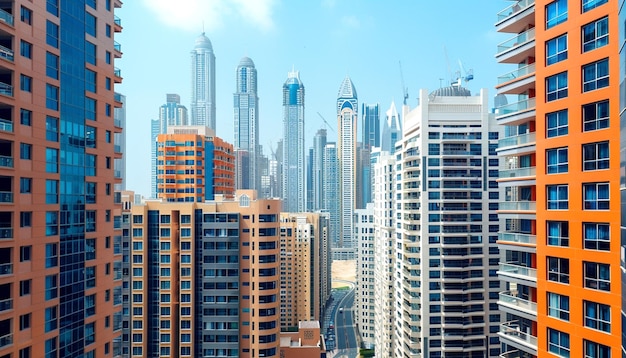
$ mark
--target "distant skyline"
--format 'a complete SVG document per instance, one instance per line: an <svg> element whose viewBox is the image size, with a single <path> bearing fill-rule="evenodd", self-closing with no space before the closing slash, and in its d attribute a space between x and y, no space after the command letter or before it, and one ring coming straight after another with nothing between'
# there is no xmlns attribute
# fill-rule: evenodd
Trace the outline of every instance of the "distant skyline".
<svg viewBox="0 0 626 358"><path fill-rule="evenodd" d="M375 2L327 0L304 2L292 2L273 0L189 0L175 6L165 0L126 1L118 13L125 30L115 38L121 45L125 56L115 64L121 69L124 80L115 90L127 96L127 189L149 196L150 180L150 120L158 118L159 109L166 93L180 93L182 106L191 106L191 64L189 58L197 37L204 31L212 44L216 60L216 117L217 135L234 145L233 93L237 90L233 72L242 57L247 56L254 60L258 73L260 144L267 155L282 137L282 87L285 77L292 68L298 68L302 80L307 86L305 118L306 150L313 145L313 136L319 128L327 128L317 112L329 122L328 141L336 141L336 91L345 76L349 75L359 92L359 100L368 103L380 103L381 108L389 108L392 100L402 104L402 80L409 93L408 103L413 109L419 88L432 90L448 84L454 72L462 70L473 69L475 79L466 85L475 95L480 88L488 88L490 99L496 94L493 88L499 75L508 69L495 63L496 44L508 39L494 30L495 14L507 6L509 2L485 0L470 2L450 0L433 2L411 1ZM402 63L403 80L398 62Z"/></svg>

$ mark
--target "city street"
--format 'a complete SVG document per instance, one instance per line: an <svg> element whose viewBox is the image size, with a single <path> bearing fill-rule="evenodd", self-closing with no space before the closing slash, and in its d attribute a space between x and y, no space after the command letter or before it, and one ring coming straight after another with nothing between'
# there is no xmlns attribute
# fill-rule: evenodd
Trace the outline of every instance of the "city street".
<svg viewBox="0 0 626 358"><path fill-rule="evenodd" d="M352 282L349 289L333 289L332 293L333 301L327 311L325 328L327 344L328 349L333 352L328 357L354 358L358 356L358 345L356 327L354 320L353 308L355 292Z"/></svg>

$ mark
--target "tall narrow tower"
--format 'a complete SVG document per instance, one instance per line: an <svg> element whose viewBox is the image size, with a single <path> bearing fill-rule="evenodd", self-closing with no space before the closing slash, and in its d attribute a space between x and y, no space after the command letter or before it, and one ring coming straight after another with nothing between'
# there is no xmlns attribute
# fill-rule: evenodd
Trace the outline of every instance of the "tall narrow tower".
<svg viewBox="0 0 626 358"><path fill-rule="evenodd" d="M282 168L283 172L283 211L292 212L304 212L306 202L304 177L305 171L305 151L304 128L304 86L300 80L298 71L293 71L288 73L288 77L283 86L283 164Z"/></svg>
<svg viewBox="0 0 626 358"><path fill-rule="evenodd" d="M261 187L258 184L260 173L259 175L257 166L258 158L258 142L259 138L258 119L257 72L253 61L247 57L243 57L240 62L236 70L236 91L234 94L234 129L236 157L236 189L256 189Z"/></svg>
<svg viewBox="0 0 626 358"><path fill-rule="evenodd" d="M191 124L207 126L215 131L216 127L215 82L215 57L212 46L210 41L203 32L196 40L194 49L191 52L192 80L191 117Z"/></svg>
<svg viewBox="0 0 626 358"><path fill-rule="evenodd" d="M344 248L353 248L353 219L352 217L355 206L356 154L358 106L357 92L349 76L346 76L341 85L339 90L337 102L338 134L338 150L339 172L340 194L339 198L340 202L340 237L339 247Z"/></svg>
<svg viewBox="0 0 626 358"><path fill-rule="evenodd" d="M324 208L323 201L323 186L324 174L323 170L324 166L324 150L327 140L327 133L325 129L319 129L313 139L313 172L312 176L313 182L313 202L314 200L313 209L316 210L320 210Z"/></svg>

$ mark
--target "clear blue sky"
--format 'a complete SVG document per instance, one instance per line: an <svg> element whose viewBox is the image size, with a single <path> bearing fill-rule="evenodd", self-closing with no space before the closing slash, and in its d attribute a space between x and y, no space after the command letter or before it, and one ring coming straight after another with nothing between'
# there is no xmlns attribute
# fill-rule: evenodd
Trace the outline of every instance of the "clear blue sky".
<svg viewBox="0 0 626 358"><path fill-rule="evenodd" d="M507 1L487 0L406 0L402 1L326 0L291 1L283 0L127 0L117 14L121 19L124 31L115 38L122 45L123 57L115 63L122 70L123 82L115 90L127 96L127 189L148 196L150 191L150 120L158 117L158 107L163 104L167 93L180 93L182 104L189 108L191 85L190 52L203 28L212 43L216 59L217 136L233 143L233 94L235 87L235 69L241 57L248 56L254 61L258 72L260 143L266 152L282 137L282 85L292 67L299 71L306 90L305 105L306 140L308 148L317 129L324 126L316 112L320 112L336 130L336 98L341 81L348 73L357 89L359 103L380 103L382 115L394 99L397 105L403 102L399 60L402 64L405 84L409 91L409 106L415 107L418 88L433 90L450 81L451 73L459 70L459 59L466 70L473 69L475 78L466 86L476 94L480 88L488 88L493 99L497 76L513 69L498 65L494 59L497 44L507 39L506 35L495 33L494 26L497 12L511 4ZM335 134L329 130L329 140L334 140Z"/></svg>

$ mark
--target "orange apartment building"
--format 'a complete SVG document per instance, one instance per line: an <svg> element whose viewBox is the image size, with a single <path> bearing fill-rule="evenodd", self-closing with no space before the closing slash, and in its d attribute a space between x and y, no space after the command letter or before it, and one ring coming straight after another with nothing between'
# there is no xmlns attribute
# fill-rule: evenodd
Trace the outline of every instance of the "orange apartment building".
<svg viewBox="0 0 626 358"><path fill-rule="evenodd" d="M217 194L232 198L235 190L235 160L233 146L215 135L214 131L207 127L201 126L169 126L166 134L157 135L157 197L169 202L201 202L207 200L213 200Z"/></svg>
<svg viewBox="0 0 626 358"><path fill-rule="evenodd" d="M328 300L330 296L331 280L330 246L328 240L329 215L324 213L286 213L282 212L280 218L280 316L281 330L285 331L295 329L301 322L311 320L322 321Z"/></svg>
<svg viewBox="0 0 626 358"><path fill-rule="evenodd" d="M508 73L498 78L497 122L505 127L505 138L500 139L498 152L508 166L500 172L499 186L504 186L506 194L499 207L499 216L506 223L499 234L501 257L499 275L507 289L500 293L498 304L506 319L501 325L499 335L503 348L501 357L604 357L619 356L621 343L620 220L620 141L619 102L620 66L618 52L620 40L617 0L519 0L497 14L496 30L511 37L498 46L496 58L499 63L509 65Z"/></svg>
<svg viewBox="0 0 626 358"><path fill-rule="evenodd" d="M114 92L114 84L122 81L120 70L114 67L114 61L122 56L121 47L113 38L122 30L121 21L114 13L122 4L120 0L31 1L25 0L8 0L0 2L0 357L112 357L117 355L116 341L121 332L121 303L114 298L121 292L122 280L114 272L114 267L121 264L121 252L114 249L121 238L121 231L117 226L122 210L113 188L123 180L115 171L114 164L122 159L122 152L113 139L123 131L114 118L114 109L122 106L119 95Z"/></svg>
<svg viewBox="0 0 626 358"><path fill-rule="evenodd" d="M180 203L176 202L150 201L136 203L124 202L123 229L124 280L127 284L123 292L124 310L129 313L124 318L122 356L127 357L278 357L280 344L279 251L280 210L282 201L275 199L257 199L255 191L237 191L236 197L228 199L221 197L214 201ZM124 195L129 201L134 195Z"/></svg>

